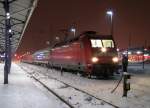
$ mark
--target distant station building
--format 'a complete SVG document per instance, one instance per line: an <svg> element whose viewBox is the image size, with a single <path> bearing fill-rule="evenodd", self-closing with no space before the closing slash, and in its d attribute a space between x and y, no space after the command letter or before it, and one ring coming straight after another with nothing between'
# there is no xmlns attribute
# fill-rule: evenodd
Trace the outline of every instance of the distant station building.
<svg viewBox="0 0 150 108"><path fill-rule="evenodd" d="M145 48L139 47L141 48L131 48L124 50L120 51L120 55L127 55L128 57L128 61L132 63L138 63L139 61L139 63L144 61L148 63L150 63L150 48Z"/></svg>

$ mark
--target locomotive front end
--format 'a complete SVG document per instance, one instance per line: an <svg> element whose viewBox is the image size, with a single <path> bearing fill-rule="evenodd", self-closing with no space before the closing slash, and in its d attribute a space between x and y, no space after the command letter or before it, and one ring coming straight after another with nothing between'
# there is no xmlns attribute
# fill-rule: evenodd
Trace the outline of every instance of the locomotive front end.
<svg viewBox="0 0 150 108"><path fill-rule="evenodd" d="M90 39L91 47L91 58L92 70L92 74L98 76L112 76L115 71L117 71L118 67L119 60L117 51L113 39L109 38L93 38L95 39Z"/></svg>

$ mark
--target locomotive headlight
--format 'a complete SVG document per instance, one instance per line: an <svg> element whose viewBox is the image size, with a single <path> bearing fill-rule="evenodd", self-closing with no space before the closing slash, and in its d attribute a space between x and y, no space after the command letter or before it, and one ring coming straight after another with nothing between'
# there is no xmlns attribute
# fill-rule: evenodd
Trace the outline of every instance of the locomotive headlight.
<svg viewBox="0 0 150 108"><path fill-rule="evenodd" d="M116 63L119 61L118 57L113 57L112 60L115 64Z"/></svg>
<svg viewBox="0 0 150 108"><path fill-rule="evenodd" d="M93 63L95 63L99 60L98 59L97 57L93 57L92 60Z"/></svg>
<svg viewBox="0 0 150 108"><path fill-rule="evenodd" d="M108 50L106 48L102 47L101 50L102 52L106 52Z"/></svg>

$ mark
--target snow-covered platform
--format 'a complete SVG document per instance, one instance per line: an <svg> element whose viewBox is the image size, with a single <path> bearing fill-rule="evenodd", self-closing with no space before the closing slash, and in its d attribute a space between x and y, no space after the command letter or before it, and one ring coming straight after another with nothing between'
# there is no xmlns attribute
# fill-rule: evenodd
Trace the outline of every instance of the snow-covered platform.
<svg viewBox="0 0 150 108"><path fill-rule="evenodd" d="M31 74L35 76L41 81L45 83L48 87L53 89L54 91L74 105L79 107L74 107L77 108L112 108L113 106L104 102L105 101L99 101L97 102L94 98L90 98L87 95L79 93L73 89L69 87L65 86L60 82L64 82L75 87L87 92L90 94L108 102L120 108L150 108L150 72L150 64L145 64L145 69L142 69L142 66L129 66L128 70L132 75L131 80L130 78L131 85L131 89L128 93L128 97L122 97L122 83L121 83L113 94L112 95L111 90L115 87L118 82L119 76L115 76L114 78L108 80L98 79L90 79L73 74L68 72L64 72L62 76L59 70L49 69L44 67L32 65L30 64L18 63L20 64L12 64L11 72L9 75L9 84L4 86L3 82L4 78L3 79L4 74L3 73L4 64L0 64L0 108L68 108L68 106L66 105L53 95L46 90L36 82L27 76L30 74ZM27 75L25 71L27 71L29 74Z"/></svg>
<svg viewBox="0 0 150 108"><path fill-rule="evenodd" d="M117 106L120 108L150 108L150 68L150 64L145 64L145 68L143 69L142 70L142 65L129 66L128 68L128 72L132 74L132 76L130 80L129 80L131 84L131 89L128 93L128 96L126 97L122 97L123 91L123 86L121 82L120 84L114 93L111 93L112 89L116 86L120 78L120 75L115 75L114 77L107 80L101 79L97 79L93 78L89 79L85 77L81 77L80 75L76 75L68 72L63 72L63 74L62 76L59 70L45 68L45 67L28 64L24 63L20 63L19 66L23 68L28 72L31 74L36 75L37 78L41 79L41 81L46 82L47 85L52 88L56 90L56 92L59 92L62 93L62 91L60 92L60 88L63 88L64 91L63 85L62 87L60 87L61 85L55 82L58 82L56 81L52 81L51 78L59 80L89 93L112 104ZM90 107L76 107L79 108L95 108L97 104L94 103L94 104L95 106ZM70 91L68 92L63 93L64 95L68 94L68 95L72 92ZM103 107L96 107L96 108L106 108L108 108L104 106L107 104L104 104ZM72 100L74 99L74 95L70 95L72 98L73 96ZM44 79L44 75L49 77ZM82 96L79 96L81 97L75 100L79 100ZM82 103L84 103L83 100ZM90 102L89 100L89 102L88 105ZM43 76L42 74L43 72Z"/></svg>
<svg viewBox="0 0 150 108"><path fill-rule="evenodd" d="M15 64L12 64L11 72L9 75L9 84L4 85L3 83L4 77L4 71L3 73L4 64L0 63L0 108L68 108L68 106L67 106L56 98L55 96L45 91L42 90L44 89L41 89L34 84L34 80L33 82L27 75L20 67Z"/></svg>

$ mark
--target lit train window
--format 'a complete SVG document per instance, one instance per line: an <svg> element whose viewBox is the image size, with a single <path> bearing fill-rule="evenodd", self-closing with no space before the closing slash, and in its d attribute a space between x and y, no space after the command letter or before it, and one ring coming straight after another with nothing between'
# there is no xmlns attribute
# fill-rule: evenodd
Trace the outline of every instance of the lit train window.
<svg viewBox="0 0 150 108"><path fill-rule="evenodd" d="M97 39L91 39L91 43L92 47L95 47L93 48L98 47L102 47L102 41Z"/></svg>
<svg viewBox="0 0 150 108"><path fill-rule="evenodd" d="M104 48L105 47L107 47L114 48L114 44L113 40L102 40Z"/></svg>
<svg viewBox="0 0 150 108"><path fill-rule="evenodd" d="M114 48L114 44L113 40L105 40L95 39L91 39L91 44L93 48L99 47L97 48L102 47L107 47Z"/></svg>

